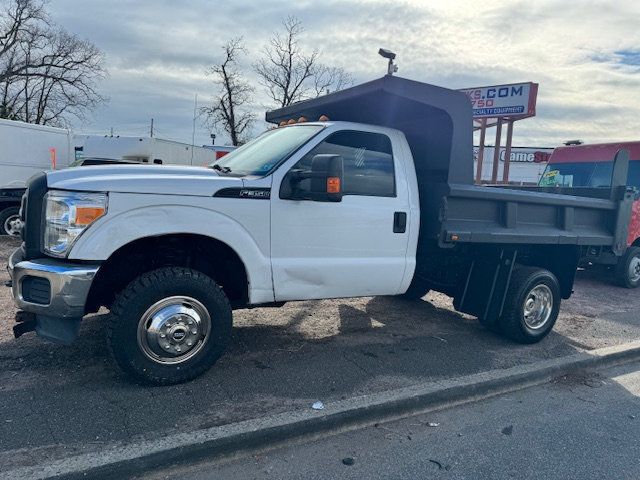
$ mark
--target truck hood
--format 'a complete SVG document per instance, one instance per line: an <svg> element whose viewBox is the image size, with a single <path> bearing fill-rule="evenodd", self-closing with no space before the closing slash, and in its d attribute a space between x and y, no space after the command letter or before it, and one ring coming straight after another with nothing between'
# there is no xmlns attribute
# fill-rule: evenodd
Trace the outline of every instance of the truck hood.
<svg viewBox="0 0 640 480"><path fill-rule="evenodd" d="M50 189L55 189L79 191L156 194L210 196L223 188L244 186L242 180L236 177L226 177L218 175L216 171L201 167L138 165L111 165L109 166L96 166L78 167L47 173L47 184Z"/></svg>

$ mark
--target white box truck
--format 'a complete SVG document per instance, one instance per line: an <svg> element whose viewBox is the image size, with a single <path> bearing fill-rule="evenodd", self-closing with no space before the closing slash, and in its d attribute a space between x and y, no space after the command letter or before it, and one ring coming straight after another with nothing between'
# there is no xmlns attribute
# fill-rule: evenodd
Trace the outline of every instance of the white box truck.
<svg viewBox="0 0 640 480"><path fill-rule="evenodd" d="M0 119L0 235L18 235L21 223L18 215L21 198L25 191L28 179L38 173L67 167L74 158L74 151L71 131L64 129Z"/></svg>

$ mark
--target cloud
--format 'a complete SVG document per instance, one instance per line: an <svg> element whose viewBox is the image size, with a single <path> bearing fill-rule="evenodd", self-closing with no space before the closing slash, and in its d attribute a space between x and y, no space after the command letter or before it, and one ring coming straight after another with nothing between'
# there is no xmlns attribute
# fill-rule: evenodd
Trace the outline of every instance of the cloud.
<svg viewBox="0 0 640 480"><path fill-rule="evenodd" d="M160 134L183 141L191 140L194 95L202 102L210 100L213 86L205 70L218 57L223 41L242 34L252 57L245 64L248 78L257 85L256 109L263 116L262 107L269 104L249 66L284 17L291 14L301 18L306 29L305 45L321 50L323 62L345 68L360 82L383 75L386 63L375 54L381 45L397 52L401 76L453 88L526 81L539 82L538 117L516 123L514 144L555 145L575 136L589 142L637 138L636 126L640 111L640 29L636 26L640 13L640 2L617 2L588 0L486 1L462 0L404 1L382 0L303 0L295 2L288 0L236 1L186 0L179 2L164 0L130 2L122 0L108 2L63 0L50 3L51 15L69 30L91 40L105 51L110 77L102 85L111 102L96 112L90 121L76 127L87 132L106 132L112 125L119 134L145 129L153 116ZM197 143L207 143L209 132L198 124Z"/></svg>

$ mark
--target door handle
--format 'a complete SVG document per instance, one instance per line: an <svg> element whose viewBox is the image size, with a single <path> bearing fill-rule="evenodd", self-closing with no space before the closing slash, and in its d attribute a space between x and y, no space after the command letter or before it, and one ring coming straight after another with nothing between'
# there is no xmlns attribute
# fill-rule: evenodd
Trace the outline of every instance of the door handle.
<svg viewBox="0 0 640 480"><path fill-rule="evenodd" d="M405 233L406 231L407 216L406 212L394 212L393 229L393 233Z"/></svg>

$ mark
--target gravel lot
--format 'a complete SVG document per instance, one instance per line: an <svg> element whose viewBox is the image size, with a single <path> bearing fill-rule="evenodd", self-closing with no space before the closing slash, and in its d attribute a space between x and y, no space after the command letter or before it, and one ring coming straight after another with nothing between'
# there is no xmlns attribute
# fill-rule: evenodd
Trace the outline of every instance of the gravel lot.
<svg viewBox="0 0 640 480"><path fill-rule="evenodd" d="M208 374L186 385L150 389L134 385L121 375L108 356L102 325L106 314L98 314L83 322L81 338L69 348L44 342L31 333L15 341L11 331L15 310L9 288L0 287L0 469L100 447L105 442L120 442L207 426L220 425L272 413L308 407L315 400L329 401L346 397L510 366L640 339L640 293L616 287L596 275L580 271L573 298L563 303L561 316L554 332L544 342L529 346L515 345L482 329L474 318L453 312L449 298L439 294L428 294L423 301L409 302L387 297L293 302L279 309L255 309L235 312L234 340L228 352ZM15 239L0 238L0 265L19 244ZM2 284L9 277L3 267L0 273Z"/></svg>

